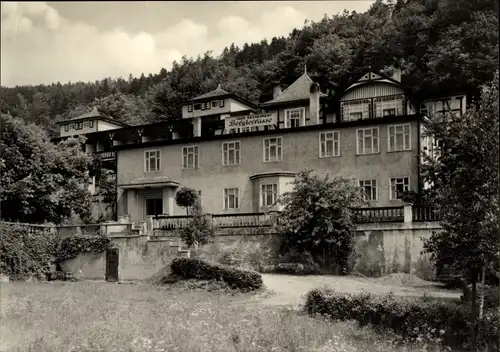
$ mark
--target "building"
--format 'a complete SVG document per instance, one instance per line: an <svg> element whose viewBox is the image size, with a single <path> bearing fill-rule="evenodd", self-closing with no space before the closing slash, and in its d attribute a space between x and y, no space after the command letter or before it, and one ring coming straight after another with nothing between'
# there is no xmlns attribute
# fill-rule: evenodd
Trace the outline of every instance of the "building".
<svg viewBox="0 0 500 352"><path fill-rule="evenodd" d="M285 90L275 89L273 99L260 105L260 109L219 88L192 100L183 107L183 119L190 119L193 125L193 136L131 144L116 145L117 161L117 183L118 215L129 215L133 221L142 221L148 216L157 214L184 215L186 211L175 204L175 191L183 186L199 190L205 212L216 214L254 213L263 211L272 206L279 195L291 189L290 183L300 170L311 169L318 173L352 179L364 189L367 201L374 206L396 206L402 204L401 195L407 191L418 192L422 187L419 175L422 146L422 133L425 129L420 111L420 103L412 98L411 90L399 83L400 73L391 78L369 71L364 74L336 98L336 113L327 113L324 107L327 97L306 72ZM233 100L245 107L231 110ZM428 100L427 105L438 100Z"/></svg>

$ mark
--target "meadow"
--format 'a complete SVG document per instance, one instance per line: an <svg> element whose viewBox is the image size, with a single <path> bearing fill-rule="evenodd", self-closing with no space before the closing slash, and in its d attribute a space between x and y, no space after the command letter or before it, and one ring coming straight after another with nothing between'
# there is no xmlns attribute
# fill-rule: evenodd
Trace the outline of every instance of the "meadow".
<svg viewBox="0 0 500 352"><path fill-rule="evenodd" d="M262 304L257 297L267 294L241 294L231 295L203 290L190 290L180 287L165 287L146 284L124 284L88 282L20 282L0 283L1 306L0 311L0 351L39 351L44 352L97 351L122 352L149 351L222 352L257 351L326 352L349 351L437 351L438 349L419 345L395 346L395 337L389 334L380 334L368 328L359 328L353 323L338 323L319 318L310 317L290 307Z"/></svg>

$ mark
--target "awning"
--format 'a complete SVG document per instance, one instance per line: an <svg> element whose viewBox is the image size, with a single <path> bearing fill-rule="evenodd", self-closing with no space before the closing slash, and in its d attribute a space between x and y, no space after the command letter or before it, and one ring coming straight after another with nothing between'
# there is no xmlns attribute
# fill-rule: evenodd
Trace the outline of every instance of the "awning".
<svg viewBox="0 0 500 352"><path fill-rule="evenodd" d="M179 182L171 180L168 176L154 176L152 177L142 177L134 179L130 183L117 185L117 187L124 189L131 189L152 188L175 187L177 187L181 184Z"/></svg>

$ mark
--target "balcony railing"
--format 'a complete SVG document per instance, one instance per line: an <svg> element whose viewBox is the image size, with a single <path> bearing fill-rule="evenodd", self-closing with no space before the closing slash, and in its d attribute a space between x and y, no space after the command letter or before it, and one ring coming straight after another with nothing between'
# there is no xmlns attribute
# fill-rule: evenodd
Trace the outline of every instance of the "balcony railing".
<svg viewBox="0 0 500 352"><path fill-rule="evenodd" d="M99 152L95 152L95 154L100 156L100 158L104 161L115 160L116 158L116 153L112 151L103 151Z"/></svg>
<svg viewBox="0 0 500 352"><path fill-rule="evenodd" d="M381 97L357 99L345 101L341 102L341 111L342 121L350 121L364 119L380 118L386 116L400 116L412 113L407 107L406 97L402 94L398 95L393 95Z"/></svg>
<svg viewBox="0 0 500 352"><path fill-rule="evenodd" d="M356 222L359 223L384 222L404 222L404 206L396 206L394 207L389 207L367 208L358 208L352 209L354 213Z"/></svg>
<svg viewBox="0 0 500 352"><path fill-rule="evenodd" d="M412 220L416 222L431 221L437 221L441 219L441 217L437 207L436 206L428 205L413 205L412 214Z"/></svg>
<svg viewBox="0 0 500 352"><path fill-rule="evenodd" d="M405 214L405 206L382 207L370 208L356 208L352 209L354 216L354 221L359 224L372 223L409 222L439 221L441 219L437 211L435 206L425 205L415 205L410 207L410 212ZM220 229L229 228L254 228L271 227L279 218L274 215L279 215L279 211L275 213L249 213L204 215L211 221L213 226ZM177 230L185 228L192 219L192 216L178 216L158 215L153 218L153 229L158 230Z"/></svg>

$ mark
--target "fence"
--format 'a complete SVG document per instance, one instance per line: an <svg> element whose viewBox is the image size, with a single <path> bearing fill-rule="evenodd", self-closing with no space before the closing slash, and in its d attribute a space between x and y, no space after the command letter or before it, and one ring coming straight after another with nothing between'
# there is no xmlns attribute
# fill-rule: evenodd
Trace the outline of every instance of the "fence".
<svg viewBox="0 0 500 352"><path fill-rule="evenodd" d="M355 222L360 224L365 223L404 222L410 222L439 221L440 217L436 207L429 205L408 205L406 206L364 208L355 208L351 209L354 216ZM214 227L219 228L241 228L264 227L270 227L278 218L279 212L269 213L249 213L204 215L210 219ZM177 230L185 228L192 218L191 216L178 216L158 215L152 218L152 228L155 230Z"/></svg>

